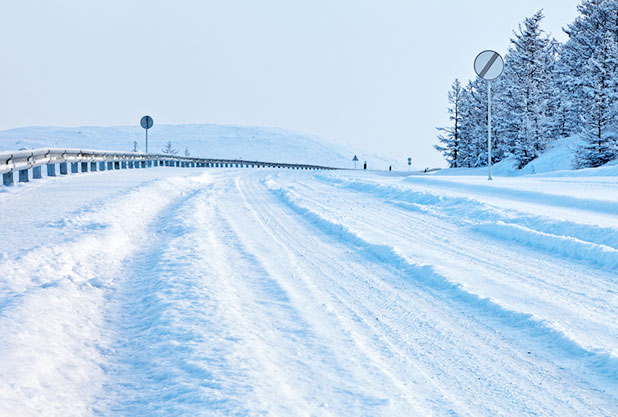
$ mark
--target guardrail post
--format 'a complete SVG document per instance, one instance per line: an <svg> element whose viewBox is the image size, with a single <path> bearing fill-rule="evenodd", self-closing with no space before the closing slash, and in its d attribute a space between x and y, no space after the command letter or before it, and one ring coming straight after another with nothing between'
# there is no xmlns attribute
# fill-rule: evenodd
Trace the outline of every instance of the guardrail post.
<svg viewBox="0 0 618 417"><path fill-rule="evenodd" d="M42 173L41 166L37 166L32 168L32 173L33 179L41 179L42 177Z"/></svg>
<svg viewBox="0 0 618 417"><path fill-rule="evenodd" d="M13 176L13 171L6 173L3 174L3 185L5 186L9 186L13 185L14 181Z"/></svg>
<svg viewBox="0 0 618 417"><path fill-rule="evenodd" d="M28 173L28 169L21 169L23 170L19 170L19 176L18 174L19 182L29 182Z"/></svg>
<svg viewBox="0 0 618 417"><path fill-rule="evenodd" d="M61 175L67 175L68 173L68 167L66 162L64 162L59 164L60 172Z"/></svg>
<svg viewBox="0 0 618 417"><path fill-rule="evenodd" d="M81 162L81 172L84 173L88 172L88 163L86 162Z"/></svg>
<svg viewBox="0 0 618 417"><path fill-rule="evenodd" d="M72 162L71 165L71 173L77 173L79 172L78 167L78 163L76 162Z"/></svg>
<svg viewBox="0 0 618 417"><path fill-rule="evenodd" d="M55 164L51 163L53 164L47 164L47 176L56 176L55 168Z"/></svg>

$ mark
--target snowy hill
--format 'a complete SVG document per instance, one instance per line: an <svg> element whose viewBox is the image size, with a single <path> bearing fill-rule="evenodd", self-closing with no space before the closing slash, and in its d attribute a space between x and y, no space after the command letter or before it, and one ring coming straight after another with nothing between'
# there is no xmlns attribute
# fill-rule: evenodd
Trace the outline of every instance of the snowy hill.
<svg viewBox="0 0 618 417"><path fill-rule="evenodd" d="M169 140L181 155L187 147L192 156L253 160L260 160L293 163L306 163L342 167L353 167L351 160L355 153L361 161L367 160L370 168L384 169L395 162L356 148L342 146L317 137L275 128L206 124L194 124L190 125L155 125L149 132L149 151L158 153ZM54 127L29 127L0 131L0 150L10 150L52 147L98 149L129 151L133 150L133 142L138 141L138 149L144 150L144 130L137 126L119 126L117 127L78 127L74 128Z"/></svg>
<svg viewBox="0 0 618 417"><path fill-rule="evenodd" d="M545 152L521 169L517 169L517 162L515 158L508 158L494 165L493 170L493 175L508 177L532 175L555 176L613 176L618 175L618 161L611 162L601 167L584 169L574 169L574 160L577 149L582 143L581 137L575 136L559 139L553 142ZM468 168L444 169L435 173L435 175L487 175L487 167L480 167L478 168Z"/></svg>

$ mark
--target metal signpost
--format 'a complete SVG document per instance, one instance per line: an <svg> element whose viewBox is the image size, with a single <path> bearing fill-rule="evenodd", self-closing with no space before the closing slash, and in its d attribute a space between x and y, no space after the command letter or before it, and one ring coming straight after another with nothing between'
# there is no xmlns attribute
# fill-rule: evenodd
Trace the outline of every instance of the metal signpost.
<svg viewBox="0 0 618 417"><path fill-rule="evenodd" d="M354 163L354 168L356 171L356 162L359 160L355 154L352 160Z"/></svg>
<svg viewBox="0 0 618 417"><path fill-rule="evenodd" d="M411 157L409 157L407 163L409 168L409 172L411 168L410 169L411 165Z"/></svg>
<svg viewBox="0 0 618 417"><path fill-rule="evenodd" d="M476 58L474 62L474 68L477 75L488 82L488 159L489 175L488 179L492 181L492 157L491 134L491 82L501 76L504 69L504 62L501 56L496 51L487 50L480 53Z"/></svg>
<svg viewBox="0 0 618 417"><path fill-rule="evenodd" d="M146 153L148 153L148 129L150 129L153 125L153 118L148 115L146 115L141 118L140 123L141 127L145 129L146 147Z"/></svg>

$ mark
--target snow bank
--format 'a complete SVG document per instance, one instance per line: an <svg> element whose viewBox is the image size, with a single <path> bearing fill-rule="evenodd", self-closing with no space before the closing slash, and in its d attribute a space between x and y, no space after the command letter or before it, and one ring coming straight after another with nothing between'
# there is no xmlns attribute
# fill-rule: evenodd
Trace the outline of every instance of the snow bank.
<svg viewBox="0 0 618 417"><path fill-rule="evenodd" d="M508 158L495 164L492 169L493 175L507 177L533 175L553 176L557 177L572 176L582 177L599 176L618 176L618 161L611 162L601 167L575 170L574 167L574 160L577 149L582 143L581 138L577 135L571 137L559 139L553 142L547 150L538 157L521 169L517 169L517 163L514 158ZM451 168L443 169L432 174L438 176L450 176L473 175L487 176L488 171L488 167L482 167L478 168Z"/></svg>
<svg viewBox="0 0 618 417"><path fill-rule="evenodd" d="M0 415L89 415L94 398L99 395L105 380L105 373L100 364L109 343L104 317L107 293L114 288L116 278L122 274L122 263L150 237L143 230L167 205L209 181L207 176L190 178L168 178L139 186L120 195L107 204L77 216L73 221L73 226L79 225L75 239L36 248L14 258L0 259L0 359Z"/></svg>

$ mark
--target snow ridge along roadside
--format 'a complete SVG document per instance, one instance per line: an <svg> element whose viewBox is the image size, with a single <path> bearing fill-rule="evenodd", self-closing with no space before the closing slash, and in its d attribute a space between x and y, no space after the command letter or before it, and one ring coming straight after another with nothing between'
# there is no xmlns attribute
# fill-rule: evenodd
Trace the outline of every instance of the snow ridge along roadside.
<svg viewBox="0 0 618 417"><path fill-rule="evenodd" d="M478 199L458 196L439 195L429 191L351 179L345 180L317 174L315 178L325 183L348 189L373 195L407 210L420 212L454 221L463 226L469 226L471 230L498 238L520 243L563 256L580 260L611 270L618 268L618 229L527 214L510 209L505 209L482 203ZM602 212L613 210L618 213L618 204L604 201L592 202L586 206L580 198L574 200L569 197L552 197L545 195L544 200L552 200L552 205L568 206L569 202L575 201L575 209L586 207L588 211L595 211L600 207ZM495 190L497 195L504 195L504 190L492 188L482 188L489 190ZM441 179L434 181L441 188L446 187ZM510 192L505 195L519 199L520 195ZM405 183L414 183L409 178ZM523 200L529 200L525 194ZM427 182L421 178L422 184Z"/></svg>
<svg viewBox="0 0 618 417"><path fill-rule="evenodd" d="M464 303L482 314L489 314L500 319L506 325L520 329L530 336L541 339L547 347L558 351L585 364L589 370L596 372L614 381L618 378L618 358L607 352L597 349L587 349L553 327L548 325L544 320L537 320L532 315L508 309L488 298L483 298L464 289L460 284L452 282L447 278L436 272L432 266L414 264L401 255L397 248L391 246L373 243L339 223L332 221L304 205L299 197L292 192L278 185L272 180L266 180L265 185L284 203L328 234L335 235L341 240L353 245L365 253L368 257L392 266L402 271L404 276L409 277L429 287L439 291L452 300Z"/></svg>
<svg viewBox="0 0 618 417"><path fill-rule="evenodd" d="M182 178L175 177L147 182L115 198L101 207L78 215L73 223L78 239L33 249L13 259L0 261L0 275L3 279L0 291L0 387L0 415L88 415L94 398L99 394L105 379L101 364L110 341L105 328L104 313L107 293L113 290L117 276L122 274L122 262L131 256L150 237L142 231L166 206L209 181L209 176Z"/></svg>

